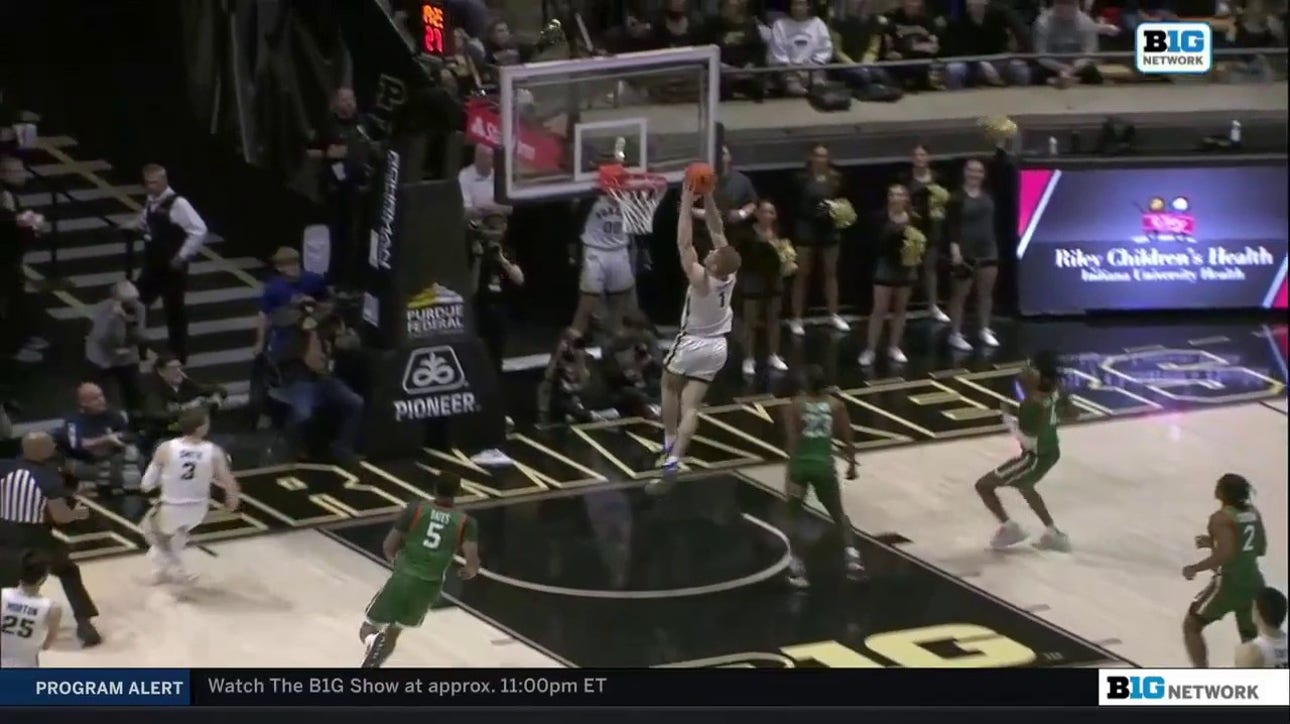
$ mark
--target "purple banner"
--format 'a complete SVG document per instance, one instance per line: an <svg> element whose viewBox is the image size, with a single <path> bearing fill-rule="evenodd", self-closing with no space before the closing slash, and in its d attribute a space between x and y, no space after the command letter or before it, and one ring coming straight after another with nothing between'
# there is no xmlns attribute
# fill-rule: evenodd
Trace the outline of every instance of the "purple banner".
<svg viewBox="0 0 1290 724"><path fill-rule="evenodd" d="M1099 310L1248 309L1286 308L1287 224L1287 166L1283 163L1264 165L1132 168L1026 169L1021 173L1018 261L1019 308L1023 314L1068 314Z"/></svg>

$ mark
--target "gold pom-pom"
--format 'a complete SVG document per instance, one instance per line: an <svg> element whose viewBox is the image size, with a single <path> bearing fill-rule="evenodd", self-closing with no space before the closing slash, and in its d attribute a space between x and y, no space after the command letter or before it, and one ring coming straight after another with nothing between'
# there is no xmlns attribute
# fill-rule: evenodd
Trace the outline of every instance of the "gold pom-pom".
<svg viewBox="0 0 1290 724"><path fill-rule="evenodd" d="M856 222L858 217L850 201L846 199L833 199L825 202L828 206L830 216L836 229L845 229L850 227Z"/></svg>
<svg viewBox="0 0 1290 724"><path fill-rule="evenodd" d="M776 252L780 262L780 272L781 276L786 277L793 275L797 270L797 251L787 239L775 239L770 242Z"/></svg>
<svg viewBox="0 0 1290 724"><path fill-rule="evenodd" d="M983 130L988 139L993 143L997 144L1009 141L1017 135L1019 129L1016 123L1010 118L1006 116L993 116L980 119L978 124Z"/></svg>
<svg viewBox="0 0 1290 724"><path fill-rule="evenodd" d="M901 257L902 265L906 267L915 267L921 264L927 245L927 238L923 233L911 225L905 227L901 249Z"/></svg>
<svg viewBox="0 0 1290 724"><path fill-rule="evenodd" d="M938 184L929 184L926 188L928 195L928 212L931 218L938 220L945 218L945 212L950 196L950 192L945 188Z"/></svg>

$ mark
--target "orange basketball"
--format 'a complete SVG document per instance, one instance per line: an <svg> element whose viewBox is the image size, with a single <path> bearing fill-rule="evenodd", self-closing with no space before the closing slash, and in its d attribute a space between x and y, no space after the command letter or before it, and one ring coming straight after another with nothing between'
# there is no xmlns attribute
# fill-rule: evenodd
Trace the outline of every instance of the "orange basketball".
<svg viewBox="0 0 1290 724"><path fill-rule="evenodd" d="M686 170L685 179L696 194L702 195L711 193L715 188L717 178L714 170L709 164L702 162L696 162L689 165Z"/></svg>

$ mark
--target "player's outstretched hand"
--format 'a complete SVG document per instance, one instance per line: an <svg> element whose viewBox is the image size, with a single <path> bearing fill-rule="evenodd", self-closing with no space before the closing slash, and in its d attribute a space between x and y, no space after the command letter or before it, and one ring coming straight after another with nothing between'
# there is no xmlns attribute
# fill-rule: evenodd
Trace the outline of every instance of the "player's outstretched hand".
<svg viewBox="0 0 1290 724"><path fill-rule="evenodd" d="M1194 539L1196 548L1201 549L1209 549L1213 547L1213 543L1212 538L1208 535L1197 535Z"/></svg>
<svg viewBox="0 0 1290 724"><path fill-rule="evenodd" d="M1187 566L1183 567L1182 572L1184 578L1189 581L1193 580L1196 575L1197 571L1191 564Z"/></svg>

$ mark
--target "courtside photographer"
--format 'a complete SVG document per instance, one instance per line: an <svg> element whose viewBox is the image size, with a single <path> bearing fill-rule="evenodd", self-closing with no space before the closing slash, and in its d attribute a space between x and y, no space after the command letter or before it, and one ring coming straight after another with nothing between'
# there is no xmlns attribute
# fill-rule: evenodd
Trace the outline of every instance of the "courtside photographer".
<svg viewBox="0 0 1290 724"><path fill-rule="evenodd" d="M589 422L595 418L583 401L591 375L586 338L570 327L562 335L547 367L543 380L538 387L538 400L539 420L542 424L568 422Z"/></svg>
<svg viewBox="0 0 1290 724"><path fill-rule="evenodd" d="M661 382L662 368L658 353L658 339L648 318L641 312L633 310L624 315L622 327L606 346L602 359L602 373L610 404L621 416L657 419L659 410L656 392Z"/></svg>
<svg viewBox="0 0 1290 724"><path fill-rule="evenodd" d="M501 374L509 325L510 310L507 297L511 290L523 286L525 280L523 271L511 258L503 243L507 228L507 217L501 213L491 213L468 221L466 237L469 247L469 257L478 335L483 340L495 370Z"/></svg>

